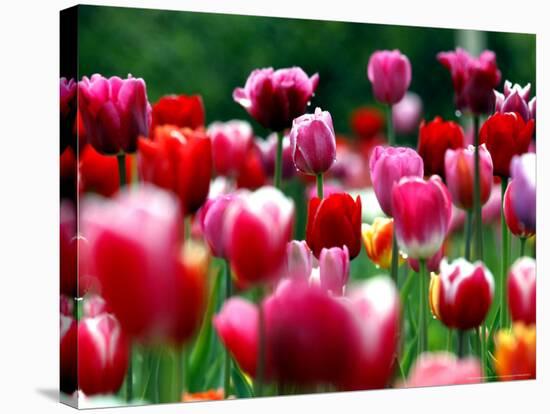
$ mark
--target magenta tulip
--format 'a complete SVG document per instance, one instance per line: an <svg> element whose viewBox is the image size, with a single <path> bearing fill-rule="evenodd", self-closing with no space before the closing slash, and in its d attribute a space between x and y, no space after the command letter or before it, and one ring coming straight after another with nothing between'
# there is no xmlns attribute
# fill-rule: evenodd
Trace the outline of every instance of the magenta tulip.
<svg viewBox="0 0 550 414"><path fill-rule="evenodd" d="M290 135L290 140L293 160L297 169L302 172L307 174L316 175L324 173L332 166L336 158L336 145L335 134L330 113L317 107L314 114L306 114L294 119Z"/></svg>
<svg viewBox="0 0 550 414"><path fill-rule="evenodd" d="M523 89L519 84L512 85L511 81L506 80L504 86L503 94L497 91L494 91L495 95L495 112L516 112L527 122L531 117L531 112L529 106L529 99L531 86L529 82Z"/></svg>
<svg viewBox="0 0 550 414"><path fill-rule="evenodd" d="M419 127L423 104L420 96L412 92L407 92L403 98L399 102L392 106L392 120L395 131L398 134L411 134L417 131L418 127Z"/></svg>
<svg viewBox="0 0 550 414"><path fill-rule="evenodd" d="M370 172L374 190L379 203L385 214L389 216L393 216L392 207L392 188L401 178L409 176L419 177L423 177L424 173L423 161L419 154L412 149L403 147L388 147L378 146L373 149L370 157L369 164Z"/></svg>
<svg viewBox="0 0 550 414"><path fill-rule="evenodd" d="M233 99L247 110L250 115L264 127L274 131L280 131L291 126L293 119L303 114L318 84L319 78L318 74L314 74L310 79L300 67L294 67L276 70L272 68L256 69L249 75L244 88L236 88L233 93Z"/></svg>
<svg viewBox="0 0 550 414"><path fill-rule="evenodd" d="M421 355L412 367L408 379L402 384L406 387L421 387L465 384L478 383L482 382L483 377L481 365L478 359L472 358L457 359L455 355L444 352L426 353Z"/></svg>
<svg viewBox="0 0 550 414"><path fill-rule="evenodd" d="M450 195L446 187L438 176L432 176L428 181L415 177L404 177L394 186L392 191L393 215L397 241L400 249L413 259L429 259L440 249L450 225L452 210Z"/></svg>
<svg viewBox="0 0 550 414"><path fill-rule="evenodd" d="M343 247L322 248L319 259L319 265L320 271L319 275L321 287L326 290L338 295L342 294L345 286L349 278L350 268L350 260L348 248L344 245Z"/></svg>
<svg viewBox="0 0 550 414"><path fill-rule="evenodd" d="M407 57L398 50L389 51L389 50L375 51L369 58L367 71L368 79L372 83L374 96L380 102L391 105L399 102L404 96L411 82L411 65Z"/></svg>
<svg viewBox="0 0 550 414"><path fill-rule="evenodd" d="M519 191L516 197L512 197L512 203L518 219L528 229L534 233L536 229L536 155L533 153L527 153L520 156L513 156L511 163L511 173L513 180Z"/></svg>
<svg viewBox="0 0 550 414"><path fill-rule="evenodd" d="M225 242L223 230L224 226L224 222L228 208L231 203L238 195L238 193L231 193L233 194L221 195L207 201L199 211L198 215L200 222L202 233L213 255L217 257L226 258L226 249L224 243Z"/></svg>
<svg viewBox="0 0 550 414"><path fill-rule="evenodd" d="M507 289L508 287L508 304L510 311L511 317L514 322L522 322L527 325L536 323L536 262L531 258L527 257L523 257L516 260L510 269L508 276Z"/></svg>
<svg viewBox="0 0 550 414"><path fill-rule="evenodd" d="M151 120L151 107L147 99L146 85L143 79L130 76L126 80L115 76L108 79L98 74L94 74L90 79L84 76L78 85L79 100L78 104L86 132L88 141L97 151L103 154L134 153L137 148L137 140L140 135L147 137Z"/></svg>
<svg viewBox="0 0 550 414"><path fill-rule="evenodd" d="M305 241L292 240L287 245L285 273L284 276L291 278L306 280L309 280L312 270L313 254Z"/></svg>
<svg viewBox="0 0 550 414"><path fill-rule="evenodd" d="M233 120L224 123L220 122L215 122L208 127L207 134L211 137L214 167L217 174L227 176L235 176L239 171L245 162L248 151L252 144L254 136L252 128L248 122L237 120Z"/></svg>
<svg viewBox="0 0 550 414"><path fill-rule="evenodd" d="M292 200L288 198L281 192L273 187L263 187L253 192L244 193L229 206L223 229L220 229L224 234L227 257L237 280L246 285L270 281L279 276L285 260L287 242L291 239L294 220L294 205Z"/></svg>

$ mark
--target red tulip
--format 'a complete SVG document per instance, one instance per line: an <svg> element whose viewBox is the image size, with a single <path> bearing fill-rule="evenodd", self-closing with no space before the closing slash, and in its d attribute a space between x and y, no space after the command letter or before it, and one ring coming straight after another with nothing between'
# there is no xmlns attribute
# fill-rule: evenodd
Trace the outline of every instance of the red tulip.
<svg viewBox="0 0 550 414"><path fill-rule="evenodd" d="M536 323L536 263L532 258L524 257L519 259L511 266L508 276L507 289L508 287L508 304L513 322L522 322L527 325Z"/></svg>
<svg viewBox="0 0 550 414"><path fill-rule="evenodd" d="M264 169L264 165L262 163L260 151L254 144L248 151L244 162L237 174L236 181L237 188L242 188L251 190L255 190L267 184L267 180L266 173Z"/></svg>
<svg viewBox="0 0 550 414"><path fill-rule="evenodd" d="M77 176L77 162L74 150L70 147L67 147L62 153L59 160L60 178L60 197L66 199L73 200L76 204Z"/></svg>
<svg viewBox="0 0 550 414"><path fill-rule="evenodd" d="M309 202L308 211L308 216L306 230L306 241L316 257L319 258L323 248L340 247L346 246L349 251L349 256L351 260L359 254L361 247L361 200L359 196L354 200L350 195L343 193L332 194L322 200L317 197L312 198Z"/></svg>
<svg viewBox="0 0 550 414"><path fill-rule="evenodd" d="M408 378L403 385L406 387L419 387L481 383L483 376L480 362L474 358L457 359L455 355L443 352L429 354L429 353L422 354L412 367Z"/></svg>
<svg viewBox="0 0 550 414"><path fill-rule="evenodd" d="M285 260L287 243L291 238L294 220L294 205L291 199L285 197L283 193L273 187L263 187L253 192L245 192L231 203L227 212L222 231L224 232L226 251L232 269L237 280L245 284L250 284L266 282L278 277Z"/></svg>
<svg viewBox="0 0 550 414"><path fill-rule="evenodd" d="M300 67L293 67L276 70L272 68L257 69L251 72L243 88L236 88L233 93L233 99L247 110L250 115L264 127L274 131L280 131L291 126L292 120L304 113L308 103L317 87L319 76L315 73L310 79Z"/></svg>
<svg viewBox="0 0 550 414"><path fill-rule="evenodd" d="M235 120L224 123L220 122L215 122L208 127L208 134L212 141L213 158L215 170L218 175L232 176L237 174L245 162L249 150L252 144L254 137L253 130L248 122Z"/></svg>
<svg viewBox="0 0 550 414"><path fill-rule="evenodd" d="M184 128L196 129L205 125L205 112L201 95L181 95L167 95L160 98L152 107L152 121L151 130L154 131L157 126L168 125Z"/></svg>
<svg viewBox="0 0 550 414"><path fill-rule="evenodd" d="M445 176L445 167L444 162L445 154L448 149L456 149L464 147L464 134L462 129L457 123L450 121L444 121L441 117L437 117L432 121L427 123L423 121L420 126L419 134L418 151L424 162L424 174L429 175L436 174L444 178Z"/></svg>
<svg viewBox="0 0 550 414"><path fill-rule="evenodd" d="M127 370L129 355L129 343L116 318L110 314L104 313L95 317L85 317L78 322L78 379L79 387L85 395L91 395L115 393L122 385Z"/></svg>
<svg viewBox="0 0 550 414"><path fill-rule="evenodd" d="M532 119L526 122L516 113L496 113L490 116L480 129L480 144L485 143L488 151L491 155L494 168L494 174L503 177L509 177L511 160L514 155L520 155L528 151L534 128L534 122Z"/></svg>
<svg viewBox="0 0 550 414"><path fill-rule="evenodd" d="M84 149L80 151L79 172L79 191L86 192L95 192L108 198L118 191L120 184L118 176L118 164L115 157L99 154L91 145L87 145ZM132 157L128 155L125 159L126 176L129 183L132 179Z"/></svg>
<svg viewBox="0 0 550 414"><path fill-rule="evenodd" d="M77 139L75 132L77 109L77 85L73 78L68 80L63 76L60 80L60 149L61 153L69 146L76 150Z"/></svg>
<svg viewBox="0 0 550 414"><path fill-rule="evenodd" d="M445 260L441 263L439 276L433 276L430 285L430 305L435 316L448 327L463 330L468 330L478 327L486 317L492 302L494 291L494 280L492 274L481 262L471 263L460 257L449 265Z"/></svg>
<svg viewBox="0 0 550 414"><path fill-rule="evenodd" d="M411 65L407 57L398 50L389 51L389 50L375 51L369 58L367 71L368 79L372 83L374 96L380 102L388 104L396 104L403 98L411 82Z"/></svg>
<svg viewBox="0 0 550 414"><path fill-rule="evenodd" d="M352 113L351 122L351 126L354 133L361 139L368 140L374 137L381 132L383 132L384 122L385 124L384 115L376 107L363 107L357 109Z"/></svg>
<svg viewBox="0 0 550 414"><path fill-rule="evenodd" d="M61 314L60 317L60 390L67 394L72 394L78 389L77 368L77 355L78 351L77 334L77 323L72 316Z"/></svg>
<svg viewBox="0 0 550 414"><path fill-rule="evenodd" d="M153 140L141 138L138 143L139 152L138 157L138 165L140 176L143 180L172 191L178 198L185 214L193 214L204 203L208 194L212 172L212 161L211 140L205 135L203 130L180 129L172 126L164 126L155 128Z"/></svg>

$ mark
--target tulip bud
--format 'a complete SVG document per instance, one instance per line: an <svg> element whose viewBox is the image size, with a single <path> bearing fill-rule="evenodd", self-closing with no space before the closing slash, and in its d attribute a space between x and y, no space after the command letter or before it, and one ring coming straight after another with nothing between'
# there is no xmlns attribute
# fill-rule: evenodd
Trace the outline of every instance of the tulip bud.
<svg viewBox="0 0 550 414"><path fill-rule="evenodd" d="M431 257L440 249L449 229L452 211L450 196L447 189L438 176L432 176L428 181L414 177L406 177L401 179L398 184L393 186L392 197L393 205L394 227L398 244L401 250L414 259L427 259Z"/></svg>
<svg viewBox="0 0 550 414"><path fill-rule="evenodd" d="M432 314L448 327L463 330L471 329L479 326L485 318L492 303L494 292L494 280L492 274L481 262L471 263L460 257L450 264L443 260L440 267L440 274L432 276L429 295Z"/></svg>
<svg viewBox="0 0 550 414"><path fill-rule="evenodd" d="M486 144L487 149L491 155L494 169L494 174L503 177L510 177L510 164L514 155L520 155L528 151L534 128L534 121L530 119L527 123L520 116L515 113L496 113L490 116L482 126L479 134L480 144Z"/></svg>
<svg viewBox="0 0 550 414"><path fill-rule="evenodd" d="M398 50L389 51L389 50L375 51L369 58L367 71L368 79L372 83L374 96L379 102L392 105L398 103L404 96L411 82L411 65L408 58Z"/></svg>
<svg viewBox="0 0 550 414"><path fill-rule="evenodd" d="M527 257L523 257L516 260L510 269L508 276L507 288L508 290L508 304L513 322L522 322L527 325L536 323L536 262L531 258Z"/></svg>
<svg viewBox="0 0 550 414"><path fill-rule="evenodd" d="M377 217L374 220L372 225L365 223L362 224L362 238L368 258L379 267L383 269L389 269L391 264L393 236L393 219L389 218ZM404 260L400 257L401 262Z"/></svg>
<svg viewBox="0 0 550 414"><path fill-rule="evenodd" d="M330 113L317 107L314 114L306 114L294 119L290 135L290 140L292 151L292 155L296 168L303 173L314 175L325 173L332 165L336 158L336 145L335 134Z"/></svg>
<svg viewBox="0 0 550 414"><path fill-rule="evenodd" d="M78 377L79 387L85 395L106 394L115 393L122 385L127 370L129 355L129 343L118 322L113 315L105 313L92 318L86 317L79 321L78 326Z"/></svg>
<svg viewBox="0 0 550 414"><path fill-rule="evenodd" d="M78 352L77 331L77 323L71 315L66 315L62 313L60 317L60 390L67 394L72 394L78 389L77 370L77 356Z"/></svg>
<svg viewBox="0 0 550 414"><path fill-rule="evenodd" d="M462 128L457 123L450 121L443 121L441 117L437 117L432 121L427 123L424 121L420 124L418 147L418 152L424 162L424 174L429 175L437 174L445 179L445 155L446 151L464 147L464 134Z"/></svg>
<svg viewBox="0 0 550 414"><path fill-rule="evenodd" d="M211 137L214 167L217 174L228 176L236 175L244 163L249 149L252 144L254 136L252 128L248 122L236 120L232 120L225 123L219 122L215 122L209 126L207 133Z"/></svg>
<svg viewBox="0 0 550 414"><path fill-rule="evenodd" d="M337 295L341 295L349 278L350 266L349 252L345 244L342 248L336 247L322 249L320 255L319 259L320 275L319 273L321 287Z"/></svg>
<svg viewBox="0 0 550 414"><path fill-rule="evenodd" d="M137 145L137 140L140 135L147 136L151 120L151 107L147 99L146 85L142 78L133 78L130 74L126 80L115 76L108 79L98 74L94 74L90 79L84 76L78 85L78 104L89 142L99 153L115 155L121 152L132 153L136 151Z"/></svg>
<svg viewBox="0 0 550 414"><path fill-rule="evenodd" d="M195 129L204 126L205 122L205 117L203 101L200 95L187 96L188 95L167 95L160 98L152 107L152 121L151 130L155 130L157 126L167 125L171 125L175 127Z"/></svg>
<svg viewBox="0 0 550 414"><path fill-rule="evenodd" d="M445 153L445 172L446 182L454 204L461 209L470 210L473 206L473 194L475 167L475 147L469 145L468 148L451 149L447 149ZM481 205L483 205L488 201L491 194L493 179L493 165L491 156L487 150L485 143L479 147L480 173L480 195Z"/></svg>
<svg viewBox="0 0 550 414"><path fill-rule="evenodd" d="M536 228L536 156L533 152L522 155L513 157L511 164L511 174L514 181L521 190L521 197L512 197L512 203L518 219L528 230L535 232Z"/></svg>
<svg viewBox="0 0 550 414"><path fill-rule="evenodd" d="M337 193L328 196L321 200L316 197L312 198L309 202L308 211L308 216L306 228L306 240L314 255L319 259L322 248L326 248L347 246L351 260L359 254L361 246L361 200L359 196L354 200L350 195L343 193Z"/></svg>
<svg viewBox="0 0 550 414"><path fill-rule="evenodd" d="M506 223L512 234L522 238L528 238L535 234L535 227L529 228L524 222L520 220L516 211L516 200L521 199L520 203L526 203L525 196L522 188L518 186L517 180L511 180L508 184L504 197L503 203L504 215ZM535 210L534 204L527 207Z"/></svg>
<svg viewBox="0 0 550 414"><path fill-rule="evenodd" d="M233 99L246 109L249 114L264 127L277 132L290 127L293 120L304 113L309 102L318 85L319 77L317 73L310 78L300 67L294 67L276 70L272 68L256 69L249 75L244 88L236 88L233 93Z"/></svg>
<svg viewBox="0 0 550 414"><path fill-rule="evenodd" d="M440 352L436 353L425 353L420 356L412 367L408 378L403 385L406 387L419 387L466 384L477 383L482 382L483 376L480 362L475 358L471 358L457 359L455 355L445 352Z"/></svg>
<svg viewBox="0 0 550 414"><path fill-rule="evenodd" d="M419 95L413 92L407 92L403 98L399 102L392 106L392 120L394 129L397 134L411 134L417 131L419 124L422 111L422 101Z"/></svg>
<svg viewBox="0 0 550 414"><path fill-rule="evenodd" d="M297 279L308 280L311 274L313 264L312 263L313 259L311 250L310 249L305 241L292 240L287 244L286 261L286 265L285 270L288 277Z"/></svg>
<svg viewBox="0 0 550 414"><path fill-rule="evenodd" d="M403 147L388 147L376 146L372 152L369 162L370 172L374 190L379 203L385 214L392 217L392 188L401 178L409 176L424 177L424 172L423 161L419 154L412 149Z"/></svg>
<svg viewBox="0 0 550 414"><path fill-rule="evenodd" d="M278 138L276 133L272 133L264 140L257 140L256 143L261 155L262 164L266 174L269 176L274 176L277 145ZM283 138L282 149L282 178L289 179L295 175L296 169L292 156L292 150L289 137L286 134Z"/></svg>
<svg viewBox="0 0 550 414"><path fill-rule="evenodd" d="M519 84L512 85L510 81L506 80L504 86L504 93L500 93L494 90L495 96L495 112L505 113L508 112L516 112L527 122L531 117L529 106L529 99L531 86L529 82L523 89Z"/></svg>
<svg viewBox="0 0 550 414"><path fill-rule="evenodd" d="M280 274L280 270L285 260L287 243L291 238L294 219L294 203L275 187L263 187L254 192L244 193L229 206L222 231L224 235L226 251L232 269L237 279L246 284L262 283L273 279Z"/></svg>
<svg viewBox="0 0 550 414"><path fill-rule="evenodd" d="M495 337L495 370L500 380L504 381L511 380L532 379L536 379L536 329L535 325L526 326L521 323L515 323L511 331L508 329L503 329L498 332Z"/></svg>

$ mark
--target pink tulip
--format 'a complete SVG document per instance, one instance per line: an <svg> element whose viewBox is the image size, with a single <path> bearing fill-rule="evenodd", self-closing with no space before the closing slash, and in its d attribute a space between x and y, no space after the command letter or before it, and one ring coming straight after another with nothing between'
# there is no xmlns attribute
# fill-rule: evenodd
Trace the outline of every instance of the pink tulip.
<svg viewBox="0 0 550 414"><path fill-rule="evenodd" d="M350 261L348 248L344 245L342 248L338 247L327 248L323 248L320 253L319 262L320 273L319 274L321 287L326 290L338 295L342 295L345 285L349 279L350 267Z"/></svg>
<svg viewBox="0 0 550 414"><path fill-rule="evenodd" d="M475 147L469 146L468 148L452 149L448 149L445 154L445 172L446 182L452 198L453 203L459 208L467 210L473 208L475 163L474 164L475 152ZM480 179L481 205L484 205L489 199L493 181L493 165L490 153L487 150L485 144L479 146L480 166Z"/></svg>
<svg viewBox="0 0 550 414"><path fill-rule="evenodd" d="M248 122L237 120L233 120L224 123L220 122L215 122L208 127L207 134L211 137L214 167L217 174L227 176L232 176L236 175L244 163L249 149L252 144L254 136L252 128Z"/></svg>
<svg viewBox="0 0 550 414"><path fill-rule="evenodd" d="M84 317L93 318L105 313L110 313L107 304L103 298L97 295L92 295L84 300L83 311Z"/></svg>
<svg viewBox="0 0 550 414"><path fill-rule="evenodd" d="M130 74L126 80L115 76L108 79L98 74L94 74L90 79L84 76L78 85L79 100L78 104L89 143L99 152L103 154L134 153L137 148L137 140L140 135L147 136L151 120L151 107L147 99L146 85L142 78L133 78Z"/></svg>
<svg viewBox="0 0 550 414"><path fill-rule="evenodd" d="M392 195L394 223L397 241L400 249L413 259L427 259L433 256L441 247L449 228L452 212L452 206L449 192L438 176L432 176L429 180L413 177L402 178L397 185L393 186Z"/></svg>
<svg viewBox="0 0 550 414"><path fill-rule="evenodd" d="M420 387L450 385L468 384L481 382L483 377L480 363L477 359L473 358L458 359L452 354L444 352L426 353L421 355L412 368L408 378L403 385L406 387Z"/></svg>
<svg viewBox="0 0 550 414"><path fill-rule="evenodd" d="M388 277L379 276L368 280L354 290L349 295L361 335L361 345L353 367L346 376L345 380L341 385L342 389L353 390L383 388L387 386L392 377L395 359L398 348L398 341L400 329L400 306L398 290Z"/></svg>
<svg viewBox="0 0 550 414"><path fill-rule="evenodd" d="M389 216L393 216L392 207L392 188L401 178L409 176L423 177L424 173L423 161L416 151L412 149L403 147L386 147L378 146L373 149L369 162L370 172L374 190L379 203L385 214Z"/></svg>
<svg viewBox="0 0 550 414"><path fill-rule="evenodd" d="M243 88L236 88L233 93L233 99L247 110L250 115L264 127L277 132L290 127L293 119L303 114L318 84L319 78L318 73L309 78L300 67L293 67L276 70L272 68L257 69L251 72Z"/></svg>
<svg viewBox="0 0 550 414"><path fill-rule="evenodd" d="M368 79L372 83L374 96L380 102L392 105L398 103L404 96L411 82L411 65L407 57L398 50L389 51L389 50L375 51L369 58L367 71Z"/></svg>
<svg viewBox="0 0 550 414"><path fill-rule="evenodd" d="M399 102L392 106L392 120L395 131L398 134L411 134L417 131L419 125L422 112L422 100L418 94L411 92L407 92L403 98Z"/></svg>
<svg viewBox="0 0 550 414"><path fill-rule="evenodd" d="M287 245L285 275L287 277L305 280L308 280L311 274L312 269L313 255L310 249L305 241L292 240Z"/></svg>
<svg viewBox="0 0 550 414"><path fill-rule="evenodd" d="M336 145L335 134L330 113L317 107L314 114L306 114L294 119L290 135L290 140L292 151L292 155L296 168L300 171L307 174L316 175L324 173L332 166L336 158Z"/></svg>
<svg viewBox="0 0 550 414"><path fill-rule="evenodd" d="M265 282L276 278L285 260L287 243L291 238L294 220L294 205L292 200L284 196L282 192L272 187L263 187L253 192L244 193L229 206L223 229L219 229L224 233L224 244L227 248L226 253L236 278L245 284L251 284Z"/></svg>
<svg viewBox="0 0 550 414"><path fill-rule="evenodd" d="M226 258L226 249L224 243L224 235L223 231L226 214L229 206L234 199L238 197L237 193L233 193L226 195L220 195L207 201L199 211L198 215L200 219L200 223L203 235L213 255L217 257Z"/></svg>
<svg viewBox="0 0 550 414"><path fill-rule="evenodd" d="M121 386L125 378L129 357L129 343L115 317L110 314L104 313L95 317L85 317L78 322L78 377L79 387L85 395L106 394L115 393Z"/></svg>
<svg viewBox="0 0 550 414"><path fill-rule="evenodd" d="M516 260L510 269L508 276L507 289L508 287L508 304L513 322L522 322L527 325L536 323L536 262L531 258L527 257L523 257Z"/></svg>
<svg viewBox="0 0 550 414"><path fill-rule="evenodd" d="M262 162L265 172L269 177L274 175L277 144L277 133L272 133L264 140L256 140L256 144L260 152ZM283 137L282 154L282 179L290 179L296 174L296 168L292 156L292 149L290 143L290 139L287 134Z"/></svg>
<svg viewBox="0 0 550 414"><path fill-rule="evenodd" d="M504 86L503 94L495 90L495 112L516 112L527 122L531 117L531 112L529 106L529 99L531 86L529 82L523 89L519 84L512 85L511 81L506 80Z"/></svg>

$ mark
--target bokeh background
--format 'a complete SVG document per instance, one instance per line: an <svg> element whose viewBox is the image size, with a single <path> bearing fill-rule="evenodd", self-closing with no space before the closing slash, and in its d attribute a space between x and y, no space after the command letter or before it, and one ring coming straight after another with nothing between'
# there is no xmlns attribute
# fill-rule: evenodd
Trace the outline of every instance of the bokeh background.
<svg viewBox="0 0 550 414"><path fill-rule="evenodd" d="M453 93L449 73L436 60L437 52L461 46L475 54L485 47L495 51L503 77L521 85L531 81L535 96L535 35L510 33L465 31L446 29L295 19L109 7L79 6L79 76L96 74L125 76L129 73L146 80L149 98L153 103L162 95L170 93L202 94L205 103L207 122L237 118L250 119L243 109L232 100L233 89L244 84L249 73L255 68L301 66L308 74L319 73L320 82L312 105L331 111L337 132L345 134L350 132L349 120L352 111L359 106L374 104L371 88L366 76L366 67L370 54L377 49L399 49L410 58L413 71L411 90L423 97L425 117L430 119L437 115L450 119L456 116L452 98ZM267 132L254 123L256 134L263 136ZM416 137L406 137L412 145Z"/></svg>

